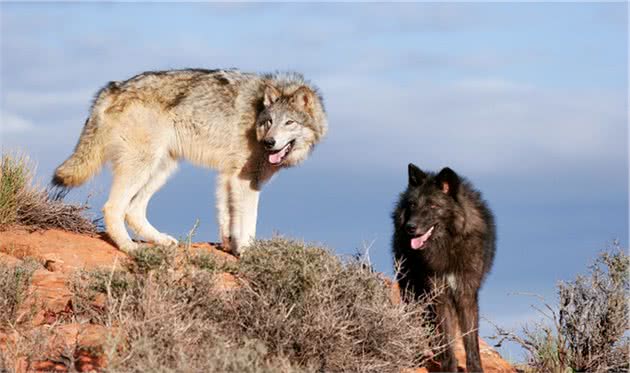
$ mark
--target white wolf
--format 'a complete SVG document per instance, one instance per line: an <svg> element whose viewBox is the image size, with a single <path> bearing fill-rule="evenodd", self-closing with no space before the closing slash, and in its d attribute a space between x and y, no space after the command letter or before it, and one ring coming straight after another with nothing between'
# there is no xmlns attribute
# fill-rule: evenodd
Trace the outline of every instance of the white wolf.
<svg viewBox="0 0 630 373"><path fill-rule="evenodd" d="M67 187L77 186L88 180L108 161L112 164L113 182L108 200L103 209L106 231L121 250L132 251L139 245L131 240L125 228L124 221L137 234L146 240L164 245L177 244L176 239L157 230L146 220L146 209L150 198L165 182L176 167L179 159L186 159L196 164L218 169L217 210L221 241L237 255L255 238L259 191L264 182L282 167L294 166L303 161L327 132L327 120L322 99L317 89L296 73L259 75L230 70L209 70L189 69L158 72L147 72L121 82L111 82L98 93L73 154L55 172L52 183Z"/></svg>

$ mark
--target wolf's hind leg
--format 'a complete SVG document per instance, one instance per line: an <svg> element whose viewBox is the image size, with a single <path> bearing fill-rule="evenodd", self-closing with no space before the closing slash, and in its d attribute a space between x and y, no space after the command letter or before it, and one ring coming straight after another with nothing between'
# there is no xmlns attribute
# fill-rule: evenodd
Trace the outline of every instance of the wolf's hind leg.
<svg viewBox="0 0 630 373"><path fill-rule="evenodd" d="M225 174L219 174L217 178L216 197L217 217L219 228L219 235L223 248L230 248L230 230L231 222L230 217L231 213L230 208L230 176Z"/></svg>
<svg viewBox="0 0 630 373"><path fill-rule="evenodd" d="M138 192L132 200L126 212L126 220L129 226L136 234L149 241L162 245L170 246L179 243L176 239L166 234L160 232L150 224L146 217L146 212L148 204L152 196L162 187L169 177L177 167L177 162L173 159L169 157L165 157L158 164L150 174L147 182Z"/></svg>
<svg viewBox="0 0 630 373"><path fill-rule="evenodd" d="M111 238L121 250L128 252L135 250L138 245L132 241L126 230L124 222L125 212L132 198L148 181L151 171L142 165L126 163L114 164L113 173L113 181L109 197L103 208L104 220L107 232Z"/></svg>
<svg viewBox="0 0 630 373"><path fill-rule="evenodd" d="M466 367L468 372L483 372L480 354L478 336L478 329L479 325L478 314L478 299L477 294L469 294L463 294L456 302L457 312L459 317L460 329L463 335L463 339L466 355Z"/></svg>

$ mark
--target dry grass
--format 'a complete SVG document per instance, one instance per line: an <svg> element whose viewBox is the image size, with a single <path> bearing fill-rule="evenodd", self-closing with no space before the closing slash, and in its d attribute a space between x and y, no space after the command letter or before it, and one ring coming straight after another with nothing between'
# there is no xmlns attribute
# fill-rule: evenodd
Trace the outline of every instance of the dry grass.
<svg viewBox="0 0 630 373"><path fill-rule="evenodd" d="M34 261L28 260L14 266L10 266L0 262L0 330L7 328L15 324L17 316L17 311L26 294L32 274L40 265Z"/></svg>
<svg viewBox="0 0 630 373"><path fill-rule="evenodd" d="M175 271L170 260L148 260L150 265L125 266L118 271L82 273L74 282L76 321L95 323L118 328L123 336L109 342L105 349L109 371L147 371L170 372L200 371L217 372L398 372L403 368L420 366L434 338L424 325L426 306L419 304L395 304L389 299L390 291L381 278L359 260L342 261L327 250L288 240L258 241L243 257L237 268L232 268L244 286L232 291L217 291L213 286L216 274L224 269L208 256L191 256L186 266ZM108 294L105 308L94 307L93 300L100 293Z"/></svg>
<svg viewBox="0 0 630 373"><path fill-rule="evenodd" d="M524 348L528 356L528 365L532 372L628 372L630 357L629 317L628 298L630 294L629 276L630 256L615 242L612 249L599 255L594 264L590 267L588 276L578 276L574 281L558 283L559 304L556 308L544 303L545 309L540 311L548 321L527 326L518 334L498 328L499 341L508 340L516 343Z"/></svg>
<svg viewBox="0 0 630 373"><path fill-rule="evenodd" d="M32 175L33 165L26 157L3 153L0 162L0 231L16 225L33 229L43 229L56 228L79 233L93 233L96 229L94 224L83 215L88 206L82 206L66 204L61 201L64 194L61 190L47 190L34 184Z"/></svg>
<svg viewBox="0 0 630 373"><path fill-rule="evenodd" d="M391 302L389 289L380 277L369 269L369 265L356 258L343 262L324 249L281 239L256 243L250 255L246 255L240 264L241 272L252 286L245 294L237 310L241 318L242 331L266 342L271 351L289 356L293 360L298 361L322 371L351 371L396 372L405 367L421 366L422 353L430 349L430 331L423 327L427 309L417 303L395 305ZM261 308L266 310L263 318L259 317Z"/></svg>

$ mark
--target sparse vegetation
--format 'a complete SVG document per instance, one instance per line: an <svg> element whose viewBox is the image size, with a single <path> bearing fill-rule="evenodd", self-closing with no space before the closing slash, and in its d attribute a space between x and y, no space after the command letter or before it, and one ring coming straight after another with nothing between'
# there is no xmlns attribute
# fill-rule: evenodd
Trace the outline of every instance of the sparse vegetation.
<svg viewBox="0 0 630 373"><path fill-rule="evenodd" d="M171 261L150 261L153 271L146 271L147 266L130 267L139 270L131 273L123 271L82 273L74 282L76 320L118 327L124 337L109 341L113 344L106 348L109 371L172 371L281 372L304 371L348 372L398 372L403 368L420 366L434 338L423 322L427 306L419 304L394 304L390 298L390 290L381 278L358 259L343 261L325 249L283 239L257 242L243 257L238 267L233 267L244 286L228 291L217 291L214 286L217 273L223 271L222 266L208 256L193 256L181 269L173 270ZM95 307L93 302L98 293L107 294L106 307Z"/></svg>
<svg viewBox="0 0 630 373"><path fill-rule="evenodd" d="M428 300L399 305L391 299L391 290L380 275L372 271L369 264L357 256L343 260L323 248L281 238L256 242L238 262L222 260L202 250L191 250L192 229L186 248L144 247L131 254L131 259L111 269L76 272L69 284L73 297L64 317L53 316L50 327L33 329L18 311L23 303L33 272L43 264L28 258L14 264L0 263L0 340L7 341L11 332L16 343L0 345L0 370L14 371L21 358L30 363L50 362L49 342L55 338L56 328L67 323L104 327L108 331L102 345L87 354L102 356L107 365L99 365L99 371L219 372L399 372L403 369L422 366L431 351L436 352L438 337L427 321ZM601 254L590 268L588 275L558 284L558 304L540 309L547 320L525 327L519 334L499 328L498 339L519 343L527 353L526 372L627 372L630 368L630 332L629 327L630 257L616 242L612 249ZM37 229L57 228L75 232L95 232L95 225L82 215L87 206L68 205L61 201L63 194L34 186L32 178L32 166L26 158L3 154L0 166L0 230L15 226ZM73 371L78 370L84 347L65 346L60 360L51 362ZM239 285L228 290L217 288L216 283L226 273L235 276Z"/></svg>
<svg viewBox="0 0 630 373"><path fill-rule="evenodd" d="M80 272L75 275L76 277L72 283L73 287L73 292L82 296L86 295L91 296L98 294L110 294L115 297L119 297L123 295L132 288L132 283L136 280L129 272L120 269L111 271L103 270L96 270L88 272Z"/></svg>
<svg viewBox="0 0 630 373"><path fill-rule="evenodd" d="M555 307L545 304L546 311L540 311L546 317L546 321L527 326L519 334L498 328L500 342L508 340L516 343L524 348L528 357L527 365L531 372L627 372L630 367L630 326L628 302L630 291L629 275L630 259L626 251L621 248L618 243L614 243L611 250L601 253L591 267L588 276L578 276L574 281L558 283L558 292L559 304Z"/></svg>
<svg viewBox="0 0 630 373"><path fill-rule="evenodd" d="M90 233L96 230L95 225L82 214L88 207L63 203L61 200L64 195L63 191L46 190L33 184L32 165L26 157L3 153L0 162L0 230L17 225L33 229L43 229L56 228L79 233Z"/></svg>
<svg viewBox="0 0 630 373"><path fill-rule="evenodd" d="M217 261L214 256L203 252L192 254L188 259L190 264L195 267L212 273L220 272L224 272L232 274L238 274L239 270L238 266L235 262L223 261Z"/></svg>
<svg viewBox="0 0 630 373"><path fill-rule="evenodd" d="M152 270L155 270L161 267L167 267L174 263L175 253L175 248L171 248L159 246L154 247L144 246L146 247L141 247L130 254L133 259L129 264L131 270L135 272L146 273Z"/></svg>
<svg viewBox="0 0 630 373"><path fill-rule="evenodd" d="M25 296L29 285L32 274L39 265L38 263L32 260L26 260L14 266L11 266L0 262L0 330L16 322L18 308Z"/></svg>
<svg viewBox="0 0 630 373"><path fill-rule="evenodd" d="M241 329L255 338L265 341L270 351L288 356L293 360L303 362L322 371L398 371L402 368L420 366L423 352L429 351L432 340L431 332L424 327L425 306L417 303L395 305L391 302L389 290L381 278L360 260L354 259L343 262L324 249L281 239L258 242L242 260L240 264L242 274L252 286L242 295L237 311L240 317Z"/></svg>

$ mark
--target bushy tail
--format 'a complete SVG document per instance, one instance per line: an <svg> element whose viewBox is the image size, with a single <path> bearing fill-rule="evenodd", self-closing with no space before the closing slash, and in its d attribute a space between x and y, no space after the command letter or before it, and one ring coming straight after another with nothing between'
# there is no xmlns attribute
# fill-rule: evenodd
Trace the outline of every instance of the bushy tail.
<svg viewBox="0 0 630 373"><path fill-rule="evenodd" d="M99 135L99 130L97 121L93 113L92 117L88 118L82 132L73 154L56 169L52 181L53 185L67 187L73 187L81 185L95 175L100 169L104 162L103 142Z"/></svg>
<svg viewBox="0 0 630 373"><path fill-rule="evenodd" d="M53 185L64 187L74 187L82 184L94 176L100 169L105 161L104 142L104 128L103 123L106 117L105 111L109 106L111 102L111 95L116 93L119 88L119 82L110 82L108 85L99 91L93 104L90 116L86 121L82 132L73 154L56 169L52 181Z"/></svg>

